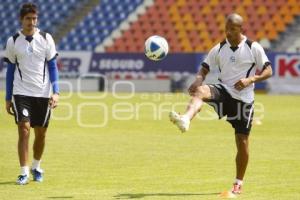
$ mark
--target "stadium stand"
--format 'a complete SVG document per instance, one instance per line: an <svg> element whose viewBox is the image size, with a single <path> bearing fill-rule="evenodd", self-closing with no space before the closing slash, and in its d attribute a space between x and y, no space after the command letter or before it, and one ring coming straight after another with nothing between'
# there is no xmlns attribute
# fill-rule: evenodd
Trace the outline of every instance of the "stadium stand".
<svg viewBox="0 0 300 200"><path fill-rule="evenodd" d="M141 0L101 0L99 4L87 16L66 36L62 40L59 45L59 49L66 50L92 50L107 37L108 37L113 30L117 28L122 21L126 19L131 12L135 10L137 6L144 2Z"/></svg>
<svg viewBox="0 0 300 200"><path fill-rule="evenodd" d="M253 40L262 41L269 47L274 43L279 41L284 33L289 31L289 27L300 15L300 5L298 0L279 0L275 1L255 0L234 0L230 1L210 0L101 0L96 7L66 35L60 41L56 41L58 45L58 50L85 50L103 52L143 52L144 48L144 41L151 35L155 34L164 36L168 40L171 52L206 52L215 44L224 38L224 31L225 15L232 12L236 12L243 16L245 20L244 28L247 36ZM39 25L42 30L55 34L56 29L76 8L80 8L87 0L75 1L77 0L34 0L40 7L40 21ZM16 3L10 4L11 0L2 0L0 6L0 19L5 27L6 27L0 37L0 48L3 48L8 37L16 32L19 27L18 16L18 12L15 12L25 0L15 0ZM300 48L300 42L294 42L292 46L286 47L285 50L294 51ZM140 10L141 5L146 5ZM129 23L124 25L125 20ZM137 18L131 21L130 18ZM136 16L131 16L134 12Z"/></svg>
<svg viewBox="0 0 300 200"><path fill-rule="evenodd" d="M246 35L250 38L258 41L262 39L271 41L276 41L281 33L285 31L288 25L294 21L295 17L300 15L300 4L295 0L281 0L275 1L253 0L244 0L246 1L235 0L231 1L205 0L197 1L199 0L156 0L154 5L148 9L146 13L140 17L138 21L134 22L128 30L123 31L123 36L114 40L113 45L106 47L106 52L139 52L143 51L143 43L147 37L154 34L163 35L169 41L170 49L174 52L206 52L216 43L224 38L224 31L225 15L232 12L236 12L243 16L245 20L245 29Z"/></svg>
<svg viewBox="0 0 300 200"><path fill-rule="evenodd" d="M48 1L40 0L31 1L37 3L39 6L40 11L39 20L39 28L44 31L51 33L54 33L55 29L65 18L69 16L74 9L80 6L85 0L81 1L71 0L46 0ZM8 37L16 33L19 29L20 25L18 20L19 16L19 10L20 6L24 3L24 0L14 0L13 4L11 0L2 0L0 6L0 20L5 28L0 37L0 48L3 49Z"/></svg>
<svg viewBox="0 0 300 200"><path fill-rule="evenodd" d="M274 51L283 52L289 52L291 53L296 52L300 53L300 41L299 37L300 33L300 16L298 16L294 21L294 23L290 26L289 26L287 31L280 35L280 39L276 41L277 42L273 44L272 48Z"/></svg>

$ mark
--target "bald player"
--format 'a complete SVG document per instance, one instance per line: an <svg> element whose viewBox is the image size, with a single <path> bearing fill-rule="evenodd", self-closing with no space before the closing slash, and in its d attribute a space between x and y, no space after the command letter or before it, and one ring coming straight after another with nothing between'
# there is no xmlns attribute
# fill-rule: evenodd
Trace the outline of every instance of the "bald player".
<svg viewBox="0 0 300 200"><path fill-rule="evenodd" d="M185 113L181 115L172 110L169 115L171 121L183 132L189 130L190 122L201 109L204 101L214 107L220 119L227 115L227 120L232 126L234 130L237 150L236 159L236 175L231 192L235 194L240 194L242 185L248 162L249 154L249 137L254 110L254 83L265 80L272 76L272 71L271 64L260 44L250 40L243 34L243 18L239 15L234 13L227 16L225 27L226 39L213 47L209 52L207 56L202 63L199 71L196 75L195 80L188 89L191 99L186 109ZM211 69L216 67L219 71L218 84L204 84L205 77L209 73ZM257 68L261 71L260 75L255 74Z"/></svg>

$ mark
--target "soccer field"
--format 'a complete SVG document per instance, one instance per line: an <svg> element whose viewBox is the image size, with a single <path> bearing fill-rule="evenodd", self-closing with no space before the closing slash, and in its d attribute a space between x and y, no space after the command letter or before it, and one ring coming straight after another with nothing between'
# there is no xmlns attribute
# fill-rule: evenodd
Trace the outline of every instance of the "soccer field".
<svg viewBox="0 0 300 200"><path fill-rule="evenodd" d="M229 124L222 120L208 120L217 116L211 116L212 109L206 105L201 116L193 121L189 132L182 134L168 120L168 111L172 109L172 103L176 103L176 110L183 111L188 96L180 94L139 94L131 97L127 94L117 98L110 94L101 99L84 99L74 94L72 97L60 100L61 106L56 109L50 124L42 166L45 172L45 181L41 183L30 182L27 186L19 186L15 184L19 169L17 155L17 130L12 118L5 113L4 106L2 100L0 135L0 200L65 199L104 199L143 199L147 200L190 199L220 199L218 193L231 188L235 172L234 158L235 154L235 147L233 131ZM299 126L300 118L300 96L269 96L260 94L256 96L257 109L256 117L264 115L262 120L262 125L253 125L250 142L250 160L242 194L237 199L254 200L266 199L285 200L300 199L300 130ZM31 139L31 146L34 136L32 132ZM30 147L30 153L32 159L32 147ZM5 99L2 92L0 98ZM88 94L99 96L103 94Z"/></svg>

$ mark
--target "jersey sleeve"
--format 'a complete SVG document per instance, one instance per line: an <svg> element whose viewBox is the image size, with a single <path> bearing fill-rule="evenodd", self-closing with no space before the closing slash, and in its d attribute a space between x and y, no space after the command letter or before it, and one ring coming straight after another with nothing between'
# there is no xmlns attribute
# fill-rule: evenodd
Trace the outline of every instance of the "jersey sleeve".
<svg viewBox="0 0 300 200"><path fill-rule="evenodd" d="M47 43L48 47L47 45L47 50L46 57L47 61L49 61L56 57L58 55L56 50L55 43L51 35L47 33L46 35Z"/></svg>
<svg viewBox="0 0 300 200"><path fill-rule="evenodd" d="M220 47L219 43L218 45L217 45L211 49L204 60L201 65L209 70L213 67L217 67L218 65L217 54L218 56L218 51Z"/></svg>
<svg viewBox="0 0 300 200"><path fill-rule="evenodd" d="M263 48L259 43L255 42L253 44L253 54L255 59L256 65L259 70L263 70L267 65L271 64Z"/></svg>
<svg viewBox="0 0 300 200"><path fill-rule="evenodd" d="M10 37L7 41L6 47L5 50L4 60L7 62L12 63L10 64L15 64L16 58L14 50L14 42L12 37Z"/></svg>

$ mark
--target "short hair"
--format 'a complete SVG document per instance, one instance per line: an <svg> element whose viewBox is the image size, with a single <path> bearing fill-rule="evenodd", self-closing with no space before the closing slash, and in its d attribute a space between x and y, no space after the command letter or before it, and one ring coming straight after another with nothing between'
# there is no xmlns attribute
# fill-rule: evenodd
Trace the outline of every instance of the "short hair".
<svg viewBox="0 0 300 200"><path fill-rule="evenodd" d="M29 12L30 13L38 14L38 8L36 4L32 3L25 3L21 6L20 13L20 17L21 19L25 17L25 14L26 16Z"/></svg>
<svg viewBox="0 0 300 200"><path fill-rule="evenodd" d="M229 21L235 24L237 24L241 26L243 22L243 19L239 14L235 13L231 13L233 14L228 15L226 19L226 22L230 22Z"/></svg>

